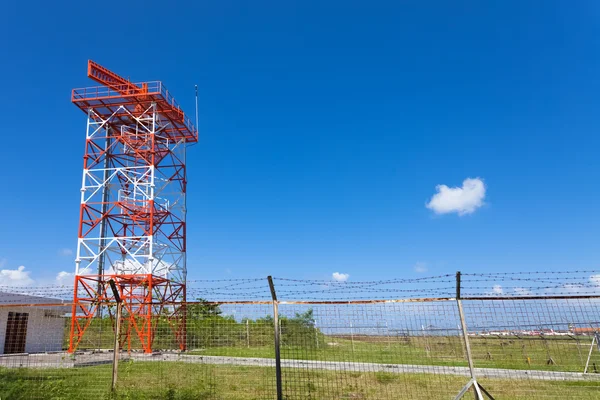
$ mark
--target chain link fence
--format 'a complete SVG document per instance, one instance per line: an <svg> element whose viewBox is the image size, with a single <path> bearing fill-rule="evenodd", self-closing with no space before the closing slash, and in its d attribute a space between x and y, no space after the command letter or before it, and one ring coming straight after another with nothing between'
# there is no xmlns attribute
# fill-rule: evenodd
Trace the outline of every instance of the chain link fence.
<svg viewBox="0 0 600 400"><path fill-rule="evenodd" d="M85 331L75 352L69 352L73 287L0 287L0 399L405 399L600 399L600 273L595 271L575 271L566 273L462 274L422 278L364 282L273 279L241 279L187 282L187 303L164 306L185 308L185 347L181 349L180 330L174 329L172 321L162 315L153 315L151 328L122 315L117 329L117 298L101 305L98 312L86 322ZM144 352L137 335L147 327L151 333L153 353Z"/></svg>

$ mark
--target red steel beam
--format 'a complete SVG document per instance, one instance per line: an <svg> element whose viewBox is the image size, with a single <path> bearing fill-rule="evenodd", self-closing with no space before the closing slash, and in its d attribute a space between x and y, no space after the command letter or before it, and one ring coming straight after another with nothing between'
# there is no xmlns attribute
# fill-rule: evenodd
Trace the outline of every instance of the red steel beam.
<svg viewBox="0 0 600 400"><path fill-rule="evenodd" d="M88 59L88 77L97 82L119 92L124 95L131 95L147 93L147 86L141 88L133 83L106 68Z"/></svg>

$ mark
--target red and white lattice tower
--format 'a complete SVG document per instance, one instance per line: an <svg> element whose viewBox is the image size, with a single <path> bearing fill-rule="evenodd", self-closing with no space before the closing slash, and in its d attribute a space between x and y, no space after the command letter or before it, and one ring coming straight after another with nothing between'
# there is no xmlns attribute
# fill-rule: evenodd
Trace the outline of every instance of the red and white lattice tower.
<svg viewBox="0 0 600 400"><path fill-rule="evenodd" d="M163 84L157 81L135 84L89 60L88 76L103 86L72 90L72 102L87 114L87 128L82 183L76 271L69 352L74 352L83 341L86 330L103 305L115 301L108 281L114 280L123 300L122 341L129 349L140 346L145 352L151 352L158 318L166 318L180 349L184 350L186 345L185 317L186 275L186 145L198 139L197 129L185 115Z"/></svg>

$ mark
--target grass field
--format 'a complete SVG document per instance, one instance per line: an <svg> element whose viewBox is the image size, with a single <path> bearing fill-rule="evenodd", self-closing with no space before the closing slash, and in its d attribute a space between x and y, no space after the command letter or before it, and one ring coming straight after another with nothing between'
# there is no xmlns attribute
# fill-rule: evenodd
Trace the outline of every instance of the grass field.
<svg viewBox="0 0 600 400"><path fill-rule="evenodd" d="M462 338L454 336L411 337L400 340L395 338L375 340L371 337L357 337L353 340L325 336L323 341L317 345L312 342L310 346L282 345L281 358L307 360L369 362L380 363L453 366L467 366ZM529 369L574 372L583 372L591 342L591 337L579 337L577 341L568 337L555 337L544 339L533 337L469 337L476 367L486 368ZM261 346L246 347L242 346L227 346L193 350L191 354L242 357L274 358L274 349L272 344ZM596 368L600 373L600 351L594 347L590 363L590 372Z"/></svg>
<svg viewBox="0 0 600 400"><path fill-rule="evenodd" d="M455 335L396 336L352 335L345 328L340 335L325 334L312 325L312 311L302 307L301 312L281 325L281 356L286 359L336 361L445 366L467 366L463 337ZM590 348L592 336L469 336L475 366L481 368L526 369L570 372L583 372ZM210 315L192 319L188 322L187 333L188 350L189 354L239 357L274 358L273 322L262 319L247 320L247 324L229 317ZM93 321L80 348L94 349L99 348L111 348L114 340L110 318ZM177 349L172 330L163 324L157 327L154 343L154 349L171 351ZM589 372L600 372L600 349L593 348ZM133 348L138 347L137 338L133 334ZM65 326L65 339L69 336L68 326Z"/></svg>
<svg viewBox="0 0 600 400"><path fill-rule="evenodd" d="M176 362L147 362L140 360L120 363L118 392L110 394L110 366L63 369L0 369L0 400L13 399L234 399L246 400L275 398L275 373L273 368L200 364ZM463 338L456 336L422 336L396 337L356 335L332 336L313 331L292 336L284 331L282 337L281 358L286 359L442 366L467 366ZM427 374L312 370L305 367L283 369L284 399L453 399L468 380L464 377L431 373ZM470 341L476 367L551 371L582 372L590 349L591 337L561 337L471 336ZM273 336L258 330L246 335L246 329L218 324L210 329L198 328L194 335L210 345L191 341L187 354L252 358L274 358ZM600 399L600 381L550 381L515 379L485 379L481 382L498 399ZM89 336L89 348L109 348L112 337L110 327ZM170 333L162 330L157 335L157 348L172 351ZM600 371L600 351L594 347L589 372Z"/></svg>
<svg viewBox="0 0 600 400"><path fill-rule="evenodd" d="M182 399L233 399L246 400L275 398L274 368L221 366L162 362L122 362L119 369L119 384L117 393L111 394L109 390L111 369L110 365L69 369L0 369L0 399L25 399ZM285 399L452 399L468 379L449 375L336 372L284 369L283 374ZM600 399L600 382L576 382L521 380L484 380L483 384L498 399Z"/></svg>

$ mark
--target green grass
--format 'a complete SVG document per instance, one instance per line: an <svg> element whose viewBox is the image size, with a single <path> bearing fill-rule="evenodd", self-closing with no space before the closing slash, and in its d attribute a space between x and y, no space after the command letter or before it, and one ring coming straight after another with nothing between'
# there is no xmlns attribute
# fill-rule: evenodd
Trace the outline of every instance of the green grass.
<svg viewBox="0 0 600 400"><path fill-rule="evenodd" d="M371 342L368 338L360 338L353 341L347 339L327 337L318 347L313 343L309 346L282 345L281 358L305 360L342 361L449 366L467 366L462 337L438 337L413 337L402 341L396 340ZM476 367L486 368L531 369L555 371L582 372L587 358L592 338L580 338L580 342L567 338L554 338L550 339L506 337L500 338L470 337L472 352ZM224 346L190 351L191 354L240 357L274 358L274 346L270 345L248 347L242 346ZM600 372L600 353L596 347L592 354L589 370L593 370L593 363Z"/></svg>
<svg viewBox="0 0 600 400"><path fill-rule="evenodd" d="M228 399L247 400L275 398L275 374L273 368L223 366L169 362L122 362L120 366L118 391L114 394L109 393L111 366L101 366L65 369L0 369L0 398L12 400L39 399L57 400L68 399L137 399L141 400L150 399ZM373 373L334 371L315 371L303 369L283 369L284 399L452 399L468 379L449 375ZM482 384L499 399L517 400L526 399L599 399L600 382L583 381L579 382L553 382L530 380L496 380L483 379Z"/></svg>
<svg viewBox="0 0 600 400"><path fill-rule="evenodd" d="M463 339L457 336L430 336L390 337L356 336L352 342L347 335L343 338L328 336L313 330L296 331L283 328L281 356L286 359L359 362L451 366L467 366L464 348ZM582 372L590 349L591 337L579 337L575 339L563 336L535 337L518 337L512 336L494 337L477 336L470 339L475 366L483 368L530 369L555 371ZM271 327L265 324L251 323L248 332L243 324L218 319L197 322L188 327L188 345L192 354L239 357L274 358L274 348ZM111 348L113 341L112 327L109 319L95 320L86 333L80 348ZM154 344L155 349L176 349L173 336L168 328L162 327L157 332ZM590 364L590 370L600 372L600 351L595 347ZM137 338L133 334L133 348L138 347ZM65 330L65 337L68 337L68 326Z"/></svg>

